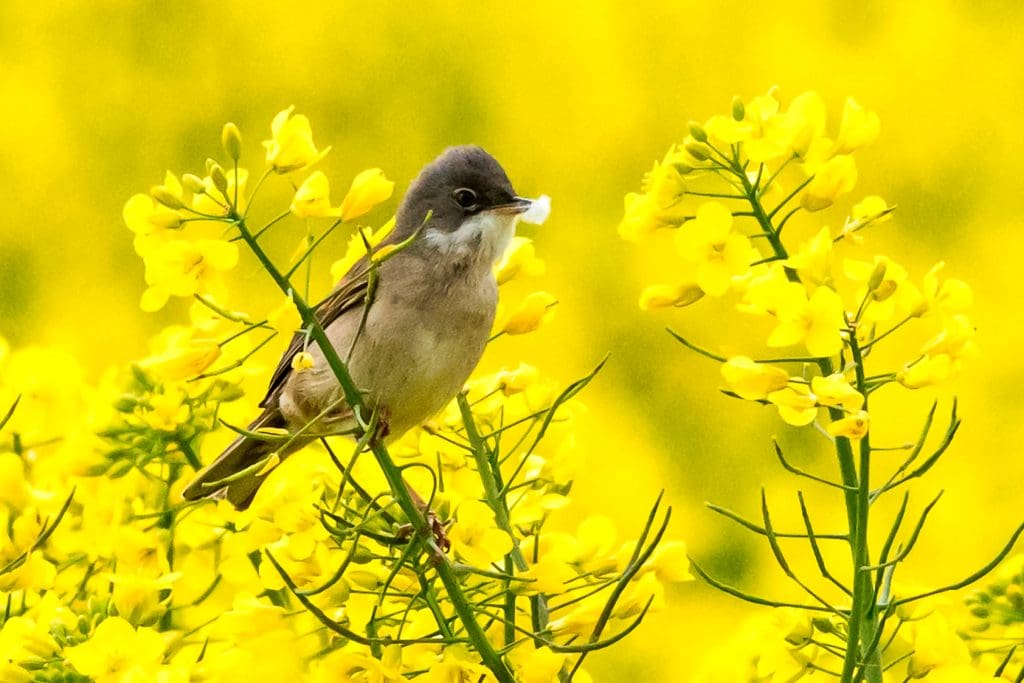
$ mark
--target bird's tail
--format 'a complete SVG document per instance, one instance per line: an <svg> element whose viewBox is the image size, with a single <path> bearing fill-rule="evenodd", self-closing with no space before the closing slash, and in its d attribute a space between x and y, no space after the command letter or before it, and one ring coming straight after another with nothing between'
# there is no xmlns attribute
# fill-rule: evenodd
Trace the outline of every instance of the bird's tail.
<svg viewBox="0 0 1024 683"><path fill-rule="evenodd" d="M187 500L195 500L206 497L226 499L239 510L246 509L251 503L257 491L270 472L259 466L280 446L279 442L263 441L242 435L235 439L215 461L199 472L184 490L182 495ZM249 425L248 432L267 428L284 428L286 423L277 408L269 408ZM278 453L283 458L306 442L290 444L286 452Z"/></svg>

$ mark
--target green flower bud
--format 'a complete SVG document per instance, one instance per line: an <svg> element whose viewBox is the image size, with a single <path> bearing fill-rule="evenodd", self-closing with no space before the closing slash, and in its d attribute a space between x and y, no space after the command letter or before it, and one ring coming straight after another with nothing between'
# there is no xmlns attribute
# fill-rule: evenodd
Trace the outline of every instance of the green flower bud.
<svg viewBox="0 0 1024 683"><path fill-rule="evenodd" d="M362 545L357 545L352 556L352 561L357 564L364 564L374 560L374 553L368 548Z"/></svg>
<svg viewBox="0 0 1024 683"><path fill-rule="evenodd" d="M241 134L238 128L234 123L229 122L224 125L222 132L222 145L229 158L237 163L240 158L242 142L241 138Z"/></svg>
<svg viewBox="0 0 1024 683"><path fill-rule="evenodd" d="M173 210L177 210L185 208L183 202L176 196L169 192L164 186L158 185L150 188L150 195L159 203Z"/></svg>
<svg viewBox="0 0 1024 683"><path fill-rule="evenodd" d="M132 413L138 405L139 401L136 397L129 394L124 394L115 402L113 406L118 412L125 413Z"/></svg>
<svg viewBox="0 0 1024 683"><path fill-rule="evenodd" d="M227 197L228 182L222 166L216 165L210 170L210 177L217 190L221 192L221 194Z"/></svg>
<svg viewBox="0 0 1024 683"><path fill-rule="evenodd" d="M887 266L884 261L879 261L875 266L868 280L868 289L872 291L877 290L881 284L884 278L886 272Z"/></svg>
<svg viewBox="0 0 1024 683"><path fill-rule="evenodd" d="M745 116L745 107L743 102L739 96L734 96L732 103L732 115L735 121L742 121Z"/></svg>
<svg viewBox="0 0 1024 683"><path fill-rule="evenodd" d="M703 161L709 158L709 150L703 145L696 142L690 142L685 145L685 150L692 156L699 161Z"/></svg>
<svg viewBox="0 0 1024 683"><path fill-rule="evenodd" d="M989 617L989 609L986 607L980 605L973 608L969 611L975 617L983 619Z"/></svg>
<svg viewBox="0 0 1024 683"><path fill-rule="evenodd" d="M201 178L193 174L187 174L189 173L183 175L181 180L183 187L195 194L205 194L205 185Z"/></svg>
<svg viewBox="0 0 1024 683"><path fill-rule="evenodd" d="M699 123L695 121L690 121L688 125L691 137L692 137L699 142L706 143L708 139L707 133Z"/></svg>

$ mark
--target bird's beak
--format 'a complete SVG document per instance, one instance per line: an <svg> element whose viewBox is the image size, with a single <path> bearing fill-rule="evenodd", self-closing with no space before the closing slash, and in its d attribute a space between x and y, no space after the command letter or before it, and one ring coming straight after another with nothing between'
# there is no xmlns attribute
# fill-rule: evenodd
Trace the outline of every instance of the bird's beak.
<svg viewBox="0 0 1024 683"><path fill-rule="evenodd" d="M527 198L519 197L515 197L511 202L493 207L489 211L501 214L521 214L529 210L533 204L533 201Z"/></svg>

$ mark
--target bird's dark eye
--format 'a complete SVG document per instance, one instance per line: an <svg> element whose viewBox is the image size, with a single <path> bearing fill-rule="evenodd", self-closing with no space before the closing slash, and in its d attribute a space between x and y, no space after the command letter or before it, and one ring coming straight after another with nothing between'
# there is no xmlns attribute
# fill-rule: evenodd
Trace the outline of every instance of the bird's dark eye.
<svg viewBox="0 0 1024 683"><path fill-rule="evenodd" d="M462 208L470 211L478 208L478 197L476 192L468 188L459 188L454 191L452 195L455 202Z"/></svg>

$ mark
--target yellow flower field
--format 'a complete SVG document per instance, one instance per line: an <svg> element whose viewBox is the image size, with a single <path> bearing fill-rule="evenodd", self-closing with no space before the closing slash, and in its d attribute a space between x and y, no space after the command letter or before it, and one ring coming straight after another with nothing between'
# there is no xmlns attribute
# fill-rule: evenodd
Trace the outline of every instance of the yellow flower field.
<svg viewBox="0 0 1024 683"><path fill-rule="evenodd" d="M0 681L570 681L1015 680L1024 669L1024 546L1013 546L1021 524L1018 375L1022 287L1016 264L1024 56L1014 45L1024 13L1013 2L972 8L959 3L722 5L695 2L585 5L250 3L171 5L71 2L48 8L16 0L0 9L1 178L6 198L0 252ZM544 225L523 223L496 273L501 299L486 354L461 396L423 426L383 445L372 436L385 418L367 407L354 434L315 441L283 460L301 434L247 427L292 333L318 339L313 307L346 271L365 263L368 277L408 245L388 241L396 208L415 173L448 145L478 143L500 160L520 195L552 198ZM267 481L247 511L221 501L184 502L182 489L241 432L271 445L249 472ZM303 350L290 357L291 373L316 372L317 357ZM348 393L344 355L325 359Z"/></svg>

